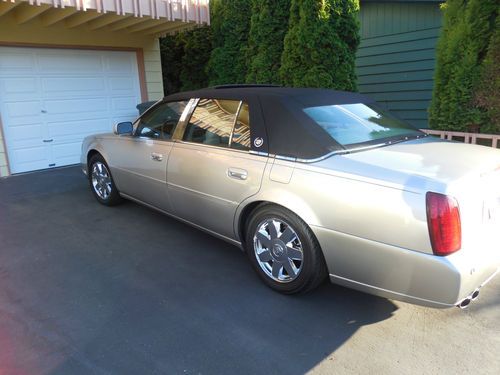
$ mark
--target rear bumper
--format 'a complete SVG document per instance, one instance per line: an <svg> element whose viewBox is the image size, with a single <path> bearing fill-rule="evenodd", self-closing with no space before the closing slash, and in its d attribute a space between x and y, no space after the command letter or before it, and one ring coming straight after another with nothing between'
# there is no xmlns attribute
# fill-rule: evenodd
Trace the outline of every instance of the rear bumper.
<svg viewBox="0 0 500 375"><path fill-rule="evenodd" d="M475 290L483 286L500 271L500 256L476 259L469 255L473 252L460 251L448 257L440 257L393 246L318 227L312 227L313 231L317 237L322 248L329 271L331 282L383 297L436 308L446 308L455 306L472 294Z"/></svg>
<svg viewBox="0 0 500 375"><path fill-rule="evenodd" d="M86 163L81 163L81 165L80 163L81 169L83 173L83 174L87 176L88 174L88 169L87 169L88 167Z"/></svg>

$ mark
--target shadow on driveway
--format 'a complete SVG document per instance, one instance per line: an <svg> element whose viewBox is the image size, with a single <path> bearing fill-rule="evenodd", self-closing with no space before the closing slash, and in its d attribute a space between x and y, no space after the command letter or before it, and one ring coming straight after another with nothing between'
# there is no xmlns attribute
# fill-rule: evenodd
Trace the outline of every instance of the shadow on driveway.
<svg viewBox="0 0 500 375"><path fill-rule="evenodd" d="M397 307L390 301L328 284L307 295L288 297L274 292L263 285L250 267L245 255L233 246L165 216L130 202L115 208L103 207L96 202L78 168L67 168L7 178L0 182L0 374L141 374L164 373L186 374L257 373L276 374L280 373L301 374L328 358L361 327L389 318Z"/></svg>

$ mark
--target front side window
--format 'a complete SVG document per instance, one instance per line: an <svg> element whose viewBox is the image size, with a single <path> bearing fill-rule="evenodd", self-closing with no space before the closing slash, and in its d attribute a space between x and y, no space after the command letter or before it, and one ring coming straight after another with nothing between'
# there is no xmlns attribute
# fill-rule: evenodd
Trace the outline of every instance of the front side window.
<svg viewBox="0 0 500 375"><path fill-rule="evenodd" d="M230 143L230 139L235 119L239 106L240 102L232 100L201 99L193 113L186 128L183 139L186 141L204 144L222 147L229 147Z"/></svg>
<svg viewBox="0 0 500 375"><path fill-rule="evenodd" d="M379 141L383 142L388 140L422 135L422 132L386 112L371 104L355 103L357 104L331 105L303 108L303 111L320 126L337 142L344 146L350 146L365 143L371 143Z"/></svg>
<svg viewBox="0 0 500 375"><path fill-rule="evenodd" d="M150 112L146 113L139 121L137 132L138 136L156 139L170 139L173 133L174 129L178 122L188 102L188 101L164 103L159 105Z"/></svg>

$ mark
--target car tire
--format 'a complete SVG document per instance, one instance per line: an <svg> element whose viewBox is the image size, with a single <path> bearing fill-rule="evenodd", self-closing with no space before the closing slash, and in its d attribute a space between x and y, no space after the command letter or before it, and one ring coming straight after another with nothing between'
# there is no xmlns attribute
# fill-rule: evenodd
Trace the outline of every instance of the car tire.
<svg viewBox="0 0 500 375"><path fill-rule="evenodd" d="M91 190L98 202L107 206L114 206L123 202L123 198L121 197L112 177L109 167L103 157L99 154L96 154L90 158L88 165L88 179Z"/></svg>
<svg viewBox="0 0 500 375"><path fill-rule="evenodd" d="M288 294L304 293L312 290L319 286L325 279L327 275L327 269L321 248L314 234L304 221L292 212L283 207L270 204L265 204L254 211L247 222L245 243L248 257L253 267L262 280L271 288L281 293Z"/></svg>

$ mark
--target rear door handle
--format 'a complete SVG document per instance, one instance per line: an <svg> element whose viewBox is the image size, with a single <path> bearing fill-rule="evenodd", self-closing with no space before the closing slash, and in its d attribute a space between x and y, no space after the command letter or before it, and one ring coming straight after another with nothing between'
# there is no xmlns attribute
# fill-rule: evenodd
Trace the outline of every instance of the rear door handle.
<svg viewBox="0 0 500 375"><path fill-rule="evenodd" d="M231 178L242 180L246 180L248 175L247 171L242 169L236 168L229 168L228 171L228 176Z"/></svg>
<svg viewBox="0 0 500 375"><path fill-rule="evenodd" d="M151 159L155 161L162 161L163 159L163 155L158 153L151 153Z"/></svg>

